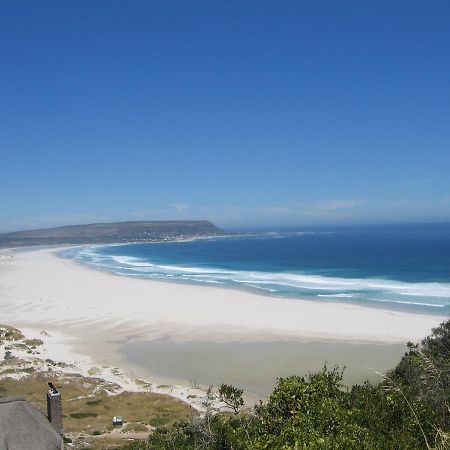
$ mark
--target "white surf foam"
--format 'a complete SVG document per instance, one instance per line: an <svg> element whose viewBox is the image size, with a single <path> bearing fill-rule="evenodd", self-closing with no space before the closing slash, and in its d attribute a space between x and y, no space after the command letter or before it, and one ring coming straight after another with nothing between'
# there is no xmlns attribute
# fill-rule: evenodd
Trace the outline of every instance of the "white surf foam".
<svg viewBox="0 0 450 450"><path fill-rule="evenodd" d="M386 279L354 278L348 278L289 272L269 272L229 270L215 267L192 267L168 264L162 264L135 257L120 255L106 255L98 253L95 248L85 248L72 251L71 256L78 258L100 268L126 270L126 273L154 278L189 280L211 284L232 284L260 289L283 295L315 295L319 297L340 298L365 298L371 301L442 307L450 304L450 283L413 283ZM401 298L406 296L416 297L410 301ZM393 296L388 301L386 296ZM431 303L430 298L436 299ZM381 298L372 298L379 295Z"/></svg>

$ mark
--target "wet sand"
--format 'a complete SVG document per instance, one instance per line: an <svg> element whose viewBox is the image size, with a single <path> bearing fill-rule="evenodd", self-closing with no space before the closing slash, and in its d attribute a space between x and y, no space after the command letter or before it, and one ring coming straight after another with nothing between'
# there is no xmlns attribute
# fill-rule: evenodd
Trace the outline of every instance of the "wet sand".
<svg viewBox="0 0 450 450"><path fill-rule="evenodd" d="M310 372L321 370L325 363L330 369L336 365L344 368L344 383L350 385L363 382L368 379L373 382L379 381L382 373L394 367L407 348L402 344L385 345L291 341L285 342L236 342L226 343L204 342L175 342L167 340L144 341L129 339L120 343L118 349L124 358L124 362L133 365L140 374L150 376L168 383L206 386L227 383L243 388L249 398L256 400L265 398L273 389L277 378L293 375L305 375Z"/></svg>

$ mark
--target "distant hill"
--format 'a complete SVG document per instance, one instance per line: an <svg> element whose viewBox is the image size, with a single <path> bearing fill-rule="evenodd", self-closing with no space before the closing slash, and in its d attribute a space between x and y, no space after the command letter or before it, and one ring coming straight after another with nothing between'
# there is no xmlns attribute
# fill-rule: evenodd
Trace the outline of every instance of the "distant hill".
<svg viewBox="0 0 450 450"><path fill-rule="evenodd" d="M184 221L136 221L64 226L60 227L5 233L0 233L0 247L8 247L42 245L111 243L168 241L177 239L226 234L209 221Z"/></svg>

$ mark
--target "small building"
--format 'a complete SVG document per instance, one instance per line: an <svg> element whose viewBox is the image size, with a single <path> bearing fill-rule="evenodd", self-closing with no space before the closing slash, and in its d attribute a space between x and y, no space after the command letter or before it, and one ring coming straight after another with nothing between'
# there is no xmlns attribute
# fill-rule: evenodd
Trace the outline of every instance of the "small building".
<svg viewBox="0 0 450 450"><path fill-rule="evenodd" d="M46 450L63 450L63 441L61 435L54 429L49 421L40 410L20 397L0 397L0 449Z"/></svg>
<svg viewBox="0 0 450 450"><path fill-rule="evenodd" d="M123 424L123 417L119 416L114 416L112 420L113 427L114 426L122 426Z"/></svg>

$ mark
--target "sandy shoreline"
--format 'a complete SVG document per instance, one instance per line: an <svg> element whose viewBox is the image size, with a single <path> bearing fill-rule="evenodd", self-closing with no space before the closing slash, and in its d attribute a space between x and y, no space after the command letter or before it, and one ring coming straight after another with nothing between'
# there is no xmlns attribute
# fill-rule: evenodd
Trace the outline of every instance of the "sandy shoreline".
<svg viewBox="0 0 450 450"><path fill-rule="evenodd" d="M0 304L2 316L14 322L40 323L68 327L88 325L105 328L120 328L150 338L166 338L186 340L244 340L300 339L391 343L418 340L428 334L431 328L442 322L442 317L376 309L347 304L315 302L266 297L247 292L223 288L185 285L114 275L82 266L73 261L56 257L54 253L57 249L40 249L20 252L3 252L4 257L0 262Z"/></svg>
<svg viewBox="0 0 450 450"><path fill-rule="evenodd" d="M53 331L70 337L74 348L86 354L98 364L114 364L121 360L118 356L118 348L126 341L155 342L228 344L233 342L246 343L309 341L331 343L396 345L419 340L428 334L433 326L437 326L445 317L423 315L377 309L347 304L335 304L267 297L233 289L187 285L120 276L89 268L70 260L60 258L55 255L57 248L14 251L8 250L0 252L0 322L15 326ZM139 371L130 361L126 361L128 372Z"/></svg>

